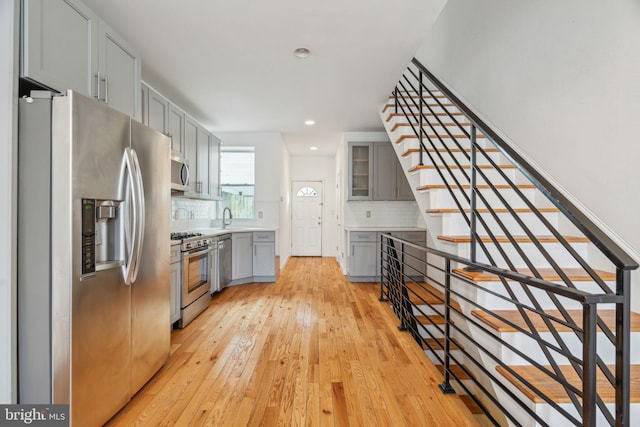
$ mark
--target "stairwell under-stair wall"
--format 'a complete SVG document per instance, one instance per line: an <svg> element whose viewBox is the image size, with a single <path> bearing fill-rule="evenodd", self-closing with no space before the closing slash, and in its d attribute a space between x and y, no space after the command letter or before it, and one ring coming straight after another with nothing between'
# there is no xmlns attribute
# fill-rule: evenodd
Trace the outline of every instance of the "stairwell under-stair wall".
<svg viewBox="0 0 640 427"><path fill-rule="evenodd" d="M588 215L631 255L640 261L640 227L637 220L640 209L640 144L633 142L637 133L637 118L640 114L640 52L636 44L640 37L640 5L634 0L610 2L574 0L533 2L449 0L415 56L470 106L507 141L579 207L585 207ZM631 310L640 312L640 274L632 276Z"/></svg>

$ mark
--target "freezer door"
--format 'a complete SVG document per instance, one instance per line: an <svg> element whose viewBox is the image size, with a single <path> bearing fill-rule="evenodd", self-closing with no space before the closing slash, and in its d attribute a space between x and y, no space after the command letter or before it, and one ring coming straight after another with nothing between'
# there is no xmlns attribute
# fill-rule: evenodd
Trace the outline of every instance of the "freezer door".
<svg viewBox="0 0 640 427"><path fill-rule="evenodd" d="M168 358L170 345L170 246L169 242L170 202L170 138L131 119L131 148L136 153L140 167L145 198L145 217L141 257L138 261L138 275L131 285L132 297L132 340L131 354L132 362L131 389L134 394L158 371Z"/></svg>
<svg viewBox="0 0 640 427"><path fill-rule="evenodd" d="M68 96L54 98L52 117L52 245L53 342L54 365L59 362L64 367L64 353L71 353L71 391L64 389L64 369L54 366L54 403L66 403L70 395L72 424L78 426L103 424L117 412L130 398L131 288L125 285L121 269L117 262L89 274L82 275L82 199L117 200L123 198L121 176L124 152L130 141L130 118L94 100L70 92ZM64 336L71 321L71 342Z"/></svg>

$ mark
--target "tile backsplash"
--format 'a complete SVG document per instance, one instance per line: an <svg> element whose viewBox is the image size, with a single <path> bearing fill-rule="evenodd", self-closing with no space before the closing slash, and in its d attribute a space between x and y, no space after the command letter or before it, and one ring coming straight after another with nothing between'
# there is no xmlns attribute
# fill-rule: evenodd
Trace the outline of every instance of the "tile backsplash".
<svg viewBox="0 0 640 427"><path fill-rule="evenodd" d="M400 202L378 201L350 201L345 203L344 220L345 227L424 227L425 225L416 201Z"/></svg>
<svg viewBox="0 0 640 427"><path fill-rule="evenodd" d="M175 197L171 199L171 231L183 231L188 229L201 228L206 228L211 227L216 217L216 201L211 201L199 200Z"/></svg>

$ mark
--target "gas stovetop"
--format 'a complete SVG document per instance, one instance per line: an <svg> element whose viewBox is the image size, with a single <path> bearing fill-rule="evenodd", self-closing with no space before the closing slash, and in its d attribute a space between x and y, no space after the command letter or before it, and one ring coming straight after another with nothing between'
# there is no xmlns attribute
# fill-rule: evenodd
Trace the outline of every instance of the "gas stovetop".
<svg viewBox="0 0 640 427"><path fill-rule="evenodd" d="M183 252L192 250L200 248L207 248L211 243L211 239L207 237L202 237L202 233L194 232L173 232L170 236L171 240L177 240L181 241L181 249Z"/></svg>
<svg viewBox="0 0 640 427"><path fill-rule="evenodd" d="M189 239L194 237L198 237L202 235L202 233L192 232L172 232L170 235L170 239L173 240L184 240Z"/></svg>

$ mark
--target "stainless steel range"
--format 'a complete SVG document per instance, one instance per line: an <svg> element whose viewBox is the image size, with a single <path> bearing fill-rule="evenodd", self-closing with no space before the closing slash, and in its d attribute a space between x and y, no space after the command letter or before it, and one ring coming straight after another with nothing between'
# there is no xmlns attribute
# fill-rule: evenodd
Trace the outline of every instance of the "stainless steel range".
<svg viewBox="0 0 640 427"><path fill-rule="evenodd" d="M171 233L171 240L181 240L182 267L181 318L178 322L178 327L183 328L208 307L210 300L210 295L209 291L214 280L212 272L213 263L211 254L215 249L211 238L207 237L202 237L202 233L187 233Z"/></svg>

